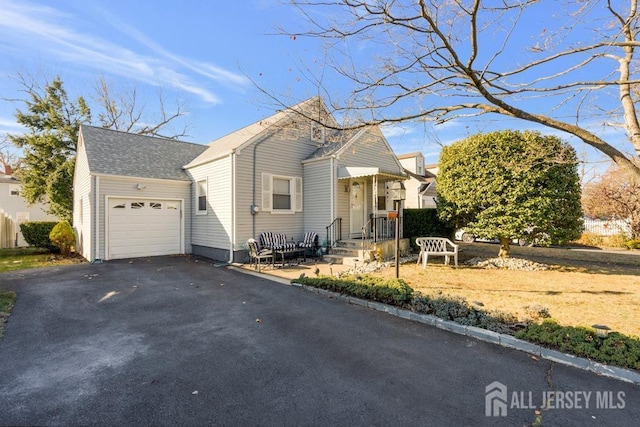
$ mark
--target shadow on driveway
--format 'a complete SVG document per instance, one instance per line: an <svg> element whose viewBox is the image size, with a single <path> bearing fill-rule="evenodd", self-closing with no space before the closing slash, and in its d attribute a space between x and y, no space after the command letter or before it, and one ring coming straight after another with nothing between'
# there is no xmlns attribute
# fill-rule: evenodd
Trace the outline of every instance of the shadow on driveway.
<svg viewBox="0 0 640 427"><path fill-rule="evenodd" d="M544 425L630 425L640 418L639 387L535 358L526 354L475 340L225 268L216 268L211 260L193 257L157 257L5 273L0 275L0 288L17 290L18 299L0 345L0 425L100 424L191 425L529 425L537 419L533 406L540 406L544 391L593 391L589 408L541 410ZM507 417L485 417L485 387L496 380L509 387ZM597 409L595 391L622 393L624 409ZM517 390L534 399L513 405L512 395Z"/></svg>

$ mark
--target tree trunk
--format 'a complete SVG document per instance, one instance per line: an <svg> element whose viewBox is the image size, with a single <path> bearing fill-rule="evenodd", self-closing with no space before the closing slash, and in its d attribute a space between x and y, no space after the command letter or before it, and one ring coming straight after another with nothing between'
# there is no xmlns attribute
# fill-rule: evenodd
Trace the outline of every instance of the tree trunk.
<svg viewBox="0 0 640 427"><path fill-rule="evenodd" d="M500 250L498 256L501 258L509 258L510 256L510 245L511 239L509 238L500 238Z"/></svg>

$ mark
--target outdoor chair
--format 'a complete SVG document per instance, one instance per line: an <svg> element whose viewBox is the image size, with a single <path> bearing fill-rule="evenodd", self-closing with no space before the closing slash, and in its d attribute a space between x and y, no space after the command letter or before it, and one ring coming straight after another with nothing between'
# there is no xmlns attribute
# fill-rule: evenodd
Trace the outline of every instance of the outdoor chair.
<svg viewBox="0 0 640 427"><path fill-rule="evenodd" d="M262 260L269 260L273 265L274 256L273 251L265 248L261 248L258 242L254 239L249 239L247 243L249 248L250 260L250 265L254 265L255 262L255 268L260 272L261 264Z"/></svg>
<svg viewBox="0 0 640 427"><path fill-rule="evenodd" d="M318 247L318 234L314 232L306 232L303 241L298 243L298 247L304 249L310 249L312 255L316 254Z"/></svg>

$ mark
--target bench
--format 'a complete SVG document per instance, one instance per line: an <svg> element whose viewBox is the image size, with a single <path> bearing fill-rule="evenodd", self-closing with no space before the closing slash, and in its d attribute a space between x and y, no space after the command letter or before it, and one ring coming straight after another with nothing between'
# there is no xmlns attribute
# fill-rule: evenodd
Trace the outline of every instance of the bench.
<svg viewBox="0 0 640 427"><path fill-rule="evenodd" d="M424 268L425 270L429 256L445 256L445 264L448 265L452 255L454 258L455 266L458 267L458 245L455 244L447 238L437 237L420 237L416 239L416 243L420 248L420 253L417 262L418 265L422 259L423 270Z"/></svg>
<svg viewBox="0 0 640 427"><path fill-rule="evenodd" d="M289 240L285 234L281 233L264 232L259 235L260 250L268 250L273 254L272 263L274 267L279 254L282 262L283 269L285 265L285 259L287 255L296 255L296 257L302 256L306 262L306 251L307 247L296 243L292 240Z"/></svg>

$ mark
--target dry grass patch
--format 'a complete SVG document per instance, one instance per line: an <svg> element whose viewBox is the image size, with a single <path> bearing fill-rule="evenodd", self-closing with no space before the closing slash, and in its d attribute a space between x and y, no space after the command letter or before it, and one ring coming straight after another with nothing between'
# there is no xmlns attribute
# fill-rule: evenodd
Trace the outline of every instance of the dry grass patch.
<svg viewBox="0 0 640 427"><path fill-rule="evenodd" d="M590 326L595 323L605 324L622 333L640 336L640 256L572 251L564 249L529 248L514 248L513 256L553 265L553 269L546 271L527 271L493 270L462 266L457 269L442 265L440 260L430 261L426 270L412 264L402 265L401 276L413 289L428 294L441 293L462 296L470 302L480 302L486 310L501 310L511 312L522 318L526 317L525 307L538 304L547 307L552 317L562 324L576 326ZM475 243L463 246L461 261L477 256L492 257L497 254L497 245ZM378 274L390 277L395 273L392 268Z"/></svg>

